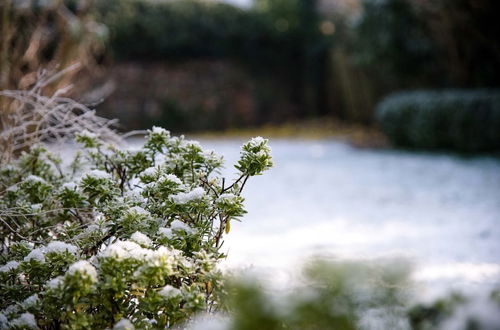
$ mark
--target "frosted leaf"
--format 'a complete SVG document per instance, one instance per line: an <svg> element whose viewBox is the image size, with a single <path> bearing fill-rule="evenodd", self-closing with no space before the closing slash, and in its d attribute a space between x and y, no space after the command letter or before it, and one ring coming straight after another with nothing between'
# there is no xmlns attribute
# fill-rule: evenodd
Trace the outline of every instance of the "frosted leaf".
<svg viewBox="0 0 500 330"><path fill-rule="evenodd" d="M260 136L259 136L252 138L249 142L249 144L253 147L259 146L261 144L267 140Z"/></svg>
<svg viewBox="0 0 500 330"><path fill-rule="evenodd" d="M46 283L47 288L52 289L56 289L60 287L63 283L63 277L61 276L59 276L50 280Z"/></svg>
<svg viewBox="0 0 500 330"><path fill-rule="evenodd" d="M159 229L159 233L167 238L171 239L173 236L173 232L171 228L161 227Z"/></svg>
<svg viewBox="0 0 500 330"><path fill-rule="evenodd" d="M172 267L175 263L175 256L172 252L172 251L167 248L163 246L161 246L161 247L151 253L147 258L148 263L152 266Z"/></svg>
<svg viewBox="0 0 500 330"><path fill-rule="evenodd" d="M20 189L19 188L17 184L13 184L15 185L9 186L6 190L6 191L11 192L16 192Z"/></svg>
<svg viewBox="0 0 500 330"><path fill-rule="evenodd" d="M22 306L25 308L27 308L31 307L35 305L39 302L39 298L37 294L33 294L27 298L22 302Z"/></svg>
<svg viewBox="0 0 500 330"><path fill-rule="evenodd" d="M195 230L190 227L190 226L179 220L174 220L171 224L170 226L173 231L181 231L179 230L185 231L185 232L190 234L195 233Z"/></svg>
<svg viewBox="0 0 500 330"><path fill-rule="evenodd" d="M172 174L168 174L166 175L162 175L161 180L164 181L169 181L177 184L180 185L182 184L182 181L176 176Z"/></svg>
<svg viewBox="0 0 500 330"><path fill-rule="evenodd" d="M130 208L128 213L135 213L140 215L149 216L150 216L150 213L143 208L138 206L135 206Z"/></svg>
<svg viewBox="0 0 500 330"><path fill-rule="evenodd" d="M97 134L91 132L87 130L83 130L83 131L77 134L77 136L86 137L92 139L93 139L97 138Z"/></svg>
<svg viewBox="0 0 500 330"><path fill-rule="evenodd" d="M33 259L34 260L36 260L42 263L45 262L45 248L43 247L39 248L37 248L32 250L27 256L25 256L23 260L27 262Z"/></svg>
<svg viewBox="0 0 500 330"><path fill-rule="evenodd" d="M153 251L143 248L138 244L134 242L130 241L117 241L106 248L100 255L101 257L108 258L113 258L119 260L130 258L138 260L142 260L144 259L153 253Z"/></svg>
<svg viewBox="0 0 500 330"><path fill-rule="evenodd" d="M15 261L9 261L4 265L0 267L0 272L7 272L15 269L19 266L19 262Z"/></svg>
<svg viewBox="0 0 500 330"><path fill-rule="evenodd" d="M153 126L151 132L151 133L155 134L159 134L164 135L162 134L168 135L171 133L167 130L161 127Z"/></svg>
<svg viewBox="0 0 500 330"><path fill-rule="evenodd" d="M141 245L150 246L152 243L151 239L143 233L137 231L131 235L131 240L132 240Z"/></svg>
<svg viewBox="0 0 500 330"><path fill-rule="evenodd" d="M27 181L42 183L46 183L46 181L40 177L38 176L32 175L30 175L24 180Z"/></svg>
<svg viewBox="0 0 500 330"><path fill-rule="evenodd" d="M123 318L115 324L113 328L113 330L135 330L135 328L131 321L125 318Z"/></svg>
<svg viewBox="0 0 500 330"><path fill-rule="evenodd" d="M91 177L97 179L111 179L111 175L105 171L99 170L95 169L97 170L93 170L87 173L86 176Z"/></svg>
<svg viewBox="0 0 500 330"><path fill-rule="evenodd" d="M200 187L198 187L187 193L180 193L171 196L172 201L177 204L185 204L192 201L201 199L204 197L205 193L204 189Z"/></svg>
<svg viewBox="0 0 500 330"><path fill-rule="evenodd" d="M155 176L157 172L158 169L155 167L149 167L140 173L139 176Z"/></svg>
<svg viewBox="0 0 500 330"><path fill-rule="evenodd" d="M47 254L51 252L55 253L59 253L68 252L72 254L76 255L77 253L78 248L74 245L59 241L51 241L47 246L45 250Z"/></svg>
<svg viewBox="0 0 500 330"><path fill-rule="evenodd" d="M89 263L89 262L85 260L81 260L74 263L70 266L68 270L68 274L73 275L77 273L84 274L85 274L90 278L92 282L97 282L97 272L94 266Z"/></svg>
<svg viewBox="0 0 500 330"><path fill-rule="evenodd" d="M7 317L2 313L0 313L0 329L7 329L8 327L9 322L8 321Z"/></svg>
<svg viewBox="0 0 500 330"><path fill-rule="evenodd" d="M161 289L158 293L163 297L168 299L176 297L181 295L181 291L178 289L170 285L167 285Z"/></svg>
<svg viewBox="0 0 500 330"><path fill-rule="evenodd" d="M232 202L237 196L231 193L224 193L219 196L216 201L218 202L222 202L226 201L228 202Z"/></svg>
<svg viewBox="0 0 500 330"><path fill-rule="evenodd" d="M64 183L61 187L61 189L76 190L77 186L75 182L66 182L68 183Z"/></svg>
<svg viewBox="0 0 500 330"><path fill-rule="evenodd" d="M19 306L17 304L13 304L8 306L1 312L4 314L10 316L8 315L16 314L19 310Z"/></svg>
<svg viewBox="0 0 500 330"><path fill-rule="evenodd" d="M30 313L23 313L17 318L10 321L10 326L13 327L37 329L39 329L36 322L34 315Z"/></svg>

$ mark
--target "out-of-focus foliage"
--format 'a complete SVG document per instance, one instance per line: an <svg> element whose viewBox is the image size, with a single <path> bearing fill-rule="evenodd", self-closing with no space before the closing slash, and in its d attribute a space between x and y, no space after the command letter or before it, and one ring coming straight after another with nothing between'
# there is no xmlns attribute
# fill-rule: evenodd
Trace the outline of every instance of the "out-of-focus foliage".
<svg viewBox="0 0 500 330"><path fill-rule="evenodd" d="M108 37L108 31L106 26L96 21L93 13L94 9L92 0L77 1L73 0L30 0L26 1L4 0L0 2L0 89L25 89L37 82L37 71L45 69L65 68L77 62L81 64L80 70L85 69L89 71L96 66L99 56L103 54L105 44ZM51 84L52 91L71 82L79 70L67 71L64 79L59 79L56 85Z"/></svg>
<svg viewBox="0 0 500 330"><path fill-rule="evenodd" d="M459 90L403 92L391 95L384 99L377 107L377 118L380 126L393 143L400 146L416 148L443 149L451 149L468 152L481 151L500 151L500 90Z"/></svg>
<svg viewBox="0 0 500 330"><path fill-rule="evenodd" d="M230 311L230 329L322 329L401 328L405 321L405 305L407 301L409 285L408 277L410 269L406 263L395 264L390 267L386 265L374 265L349 262L334 263L322 260L315 260L303 269L303 284L285 293L267 290L257 280L250 278L242 278L230 281L225 288L226 294L225 307Z"/></svg>
<svg viewBox="0 0 500 330"><path fill-rule="evenodd" d="M500 8L498 2L493 0L439 0L435 1L403 0L364 0L362 14L354 30L354 39L353 58L375 76L377 83L387 90L416 87L491 87L500 85L500 43L497 37L500 32L500 28L497 23L496 14Z"/></svg>
<svg viewBox="0 0 500 330"><path fill-rule="evenodd" d="M0 329L30 328L114 329L153 329L171 327L190 320L195 312L218 309L217 297L214 293L221 284L217 262L226 256L220 250L231 223L246 213L241 193L249 177L260 174L273 165L266 139L256 137L243 145L237 168L240 175L233 183L223 181L218 174L223 159L213 151L203 150L197 142L171 136L165 129L154 127L148 134L144 146L136 151L105 144L96 134L83 130L75 140L84 146L67 163L41 146L34 146L26 153L0 170Z"/></svg>
<svg viewBox="0 0 500 330"><path fill-rule="evenodd" d="M467 330L473 329L480 330L497 329L500 307L497 290L486 296L467 297L456 293L452 293L432 302L415 304L413 298L414 289L410 279L410 268L405 262L379 262L375 265L371 263L337 262L315 260L304 269L300 284L285 292L274 289L267 288L265 284L251 277L237 277L230 280L224 287L224 306L229 312L225 325L214 329L250 330L257 329L326 329L339 330L361 329L442 330L446 329Z"/></svg>
<svg viewBox="0 0 500 330"><path fill-rule="evenodd" d="M438 85L442 79L442 73L437 65L437 49L432 37L427 32L425 23L418 15L410 0L364 0L361 17L355 26L352 36L352 44L351 57L371 74L371 79L382 85L377 88L388 90L396 88L404 88L431 82Z"/></svg>
<svg viewBox="0 0 500 330"><path fill-rule="evenodd" d="M250 73L250 79L258 81L257 86L262 86L255 90L256 107L259 115L266 116L271 106L269 89L285 90L288 99L299 106L288 110L300 112L292 114L302 116L308 113L313 113L319 109L317 94L321 87L325 56L330 40L318 27L319 18L314 1L297 0L293 1L259 1L254 9L243 9L217 2L189 0L156 2L136 0L111 0L97 2L98 9L111 32L111 47L117 59L138 61L153 60L159 61L166 60L188 61L202 58L223 59L243 67Z"/></svg>

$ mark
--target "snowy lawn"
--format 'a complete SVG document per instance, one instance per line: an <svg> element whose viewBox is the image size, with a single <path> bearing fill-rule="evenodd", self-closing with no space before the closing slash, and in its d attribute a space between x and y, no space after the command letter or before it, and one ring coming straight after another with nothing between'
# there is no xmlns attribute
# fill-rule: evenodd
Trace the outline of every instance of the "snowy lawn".
<svg viewBox="0 0 500 330"><path fill-rule="evenodd" d="M307 256L321 255L337 259L351 259L372 260L378 258L405 258L414 263L417 283L423 284L422 294L437 292L436 288L456 288L467 291L500 283L500 160L489 157L463 158L455 155L355 149L339 141L314 141L270 140L276 166L264 176L254 178L244 190L248 213L241 223L234 223L224 245L229 252L226 267L251 267L269 275L279 286L293 281L293 273ZM237 161L241 140L206 140L201 142L204 148L212 148L226 157L226 176L231 177L236 171L229 166Z"/></svg>

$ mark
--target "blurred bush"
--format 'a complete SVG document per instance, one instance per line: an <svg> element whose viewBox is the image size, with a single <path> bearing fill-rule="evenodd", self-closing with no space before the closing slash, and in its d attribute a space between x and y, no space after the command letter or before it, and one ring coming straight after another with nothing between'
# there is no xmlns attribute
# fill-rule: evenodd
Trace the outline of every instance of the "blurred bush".
<svg viewBox="0 0 500 330"><path fill-rule="evenodd" d="M489 89L467 90L458 90L430 91L420 91L402 92L390 95L381 102L376 109L378 122L382 129L393 143L399 146L415 148L442 149L452 149L465 152L486 151L500 151L500 90Z"/></svg>
<svg viewBox="0 0 500 330"><path fill-rule="evenodd" d="M347 262L334 262L320 259L312 261L304 268L300 283L284 292L266 287L264 282L245 277L230 281L225 288L225 306L229 313L225 326L213 327L213 329L235 329L242 330L265 329L269 330L288 329L340 329L344 330L364 329L463 330L469 329L486 330L498 328L500 303L498 291L475 292L473 297L455 293L449 293L434 301L423 303L415 303L416 287L410 278L411 270L407 263L399 261L379 261L373 263Z"/></svg>

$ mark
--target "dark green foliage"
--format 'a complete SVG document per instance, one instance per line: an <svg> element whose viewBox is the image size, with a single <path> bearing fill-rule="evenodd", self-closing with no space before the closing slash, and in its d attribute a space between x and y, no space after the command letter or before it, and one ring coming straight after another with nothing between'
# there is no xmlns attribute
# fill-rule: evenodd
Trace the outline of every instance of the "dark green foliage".
<svg viewBox="0 0 500 330"><path fill-rule="evenodd" d="M500 150L500 90L455 90L433 91L415 91L392 94L383 100L376 108L378 122L385 133L394 144L403 147L433 149L448 149L466 152L495 151Z"/></svg>

